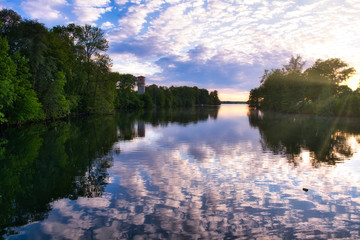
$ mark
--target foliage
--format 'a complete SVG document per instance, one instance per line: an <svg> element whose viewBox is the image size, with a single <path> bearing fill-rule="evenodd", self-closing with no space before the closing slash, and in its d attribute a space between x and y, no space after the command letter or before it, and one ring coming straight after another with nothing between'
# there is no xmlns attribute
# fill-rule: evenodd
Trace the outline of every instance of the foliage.
<svg viewBox="0 0 360 240"><path fill-rule="evenodd" d="M27 60L18 54L13 55L14 60L9 57L8 52L9 48L5 39L0 38L0 86L1 84L0 93L0 122L21 123L26 121L40 119L42 116L41 104L39 102L35 92L31 87L29 80L30 74L29 76L27 65L26 67Z"/></svg>
<svg viewBox="0 0 360 240"><path fill-rule="evenodd" d="M31 120L36 120L43 119L44 116L41 103L40 103L36 93L32 88L29 80L30 76L28 67L26 65L28 60L18 54L18 53L13 56L14 62L17 66L16 70L17 70L13 81L15 89L16 98L12 106L7 109L6 114L8 117L10 123L15 123L19 124Z"/></svg>
<svg viewBox="0 0 360 240"><path fill-rule="evenodd" d="M350 76L355 73L355 69L349 66L341 60L336 58L325 60L317 60L312 67L302 71L304 63L298 55L296 58L292 57L288 65L284 65L284 69L265 70L261 80L261 85L257 88L251 90L248 102L250 107L259 108L272 111L294 113L315 113L321 115L333 115L360 116L360 110L357 106L360 104L357 91L353 91L345 85L343 85Z"/></svg>
<svg viewBox="0 0 360 240"><path fill-rule="evenodd" d="M0 94L0 122L6 122L7 120L4 113L4 108L12 105L16 97L15 92L13 81L16 73L16 66L8 55L8 46L7 42L4 38L0 38Z"/></svg>
<svg viewBox="0 0 360 240"><path fill-rule="evenodd" d="M218 94L216 90L209 94L208 90L204 89L200 89L196 87L189 87L185 86L179 87L175 87L173 86L169 88L165 87L159 87L154 84L153 85L146 87L146 91L151 97L156 107L163 107L167 108L176 107L192 107L196 105L220 105L220 101L218 97Z"/></svg>
<svg viewBox="0 0 360 240"><path fill-rule="evenodd" d="M1 132L0 139L0 209L0 233L1 237L11 227L20 226L46 218L48 213L51 209L50 203L57 199L64 198L76 199L81 196L88 197L100 197L106 184L107 168L111 166L112 158L106 156L117 139L115 118L105 116L100 119L96 117L89 117L86 121L74 119L70 121L60 121L47 124L35 124L19 128L8 128Z"/></svg>
<svg viewBox="0 0 360 240"><path fill-rule="evenodd" d="M54 77L53 81L49 84L49 88L46 92L44 96L44 110L47 117L47 118L58 119L56 118L61 118L67 116L70 112L70 104L69 100L66 99L64 91L64 86L66 82L65 76L62 72L58 72Z"/></svg>

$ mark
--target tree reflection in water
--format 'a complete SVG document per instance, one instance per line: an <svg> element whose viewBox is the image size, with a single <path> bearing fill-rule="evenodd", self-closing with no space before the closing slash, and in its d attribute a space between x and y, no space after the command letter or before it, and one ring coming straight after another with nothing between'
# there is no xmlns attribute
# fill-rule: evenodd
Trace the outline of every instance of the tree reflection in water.
<svg viewBox="0 0 360 240"><path fill-rule="evenodd" d="M43 220L51 209L50 204L54 200L68 197L72 200L82 196L90 197L101 196L108 177L105 170L112 165L112 157L107 155L116 139L116 123L112 117L92 118L84 120L74 120L70 122L60 121L48 125L40 124L24 127L20 129L14 128L4 129L2 136L2 143L0 147L0 229L3 235L9 226L18 226L35 221Z"/></svg>
<svg viewBox="0 0 360 240"><path fill-rule="evenodd" d="M276 154L286 155L289 161L295 165L297 165L301 151L305 149L310 151L310 156L314 167L318 166L322 163L333 165L351 157L353 153L350 145L348 141L349 137L354 137L360 133L360 127L358 123L358 119L325 117L319 117L299 115L286 115L267 112L263 113L257 110L250 110L248 116L250 125L259 129L261 136L262 145L264 151L269 150Z"/></svg>
<svg viewBox="0 0 360 240"><path fill-rule="evenodd" d="M155 111L128 113L117 113L115 117L111 116L103 117L92 117L67 121L60 121L48 124L36 124L19 129L15 128L2 129L0 143L0 235L13 235L13 227L19 226L36 221L40 221L48 217L48 212L52 210L50 203L58 199L67 198L75 200L81 197L94 198L101 197L109 180L107 169L113 165L113 158L110 153L113 145L117 140L126 141L139 137L145 137L145 122L150 122L154 126L167 124L172 121L185 125L193 122L204 121L210 118L216 118L218 107L206 109L198 108L176 111Z"/></svg>

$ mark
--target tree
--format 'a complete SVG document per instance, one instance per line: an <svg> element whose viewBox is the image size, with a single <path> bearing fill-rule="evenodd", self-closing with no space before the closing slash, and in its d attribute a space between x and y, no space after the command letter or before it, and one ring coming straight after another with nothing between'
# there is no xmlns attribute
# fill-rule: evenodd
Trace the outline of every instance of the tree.
<svg viewBox="0 0 360 240"><path fill-rule="evenodd" d="M146 109L150 109L154 107L154 104L150 94L148 92L144 92L146 93L144 94L139 95L140 100L143 102L143 107Z"/></svg>
<svg viewBox="0 0 360 240"><path fill-rule="evenodd" d="M255 108L259 108L261 107L261 103L263 99L263 96L261 91L262 89L260 86L259 88L255 88L250 90L248 103L250 107Z"/></svg>
<svg viewBox="0 0 360 240"><path fill-rule="evenodd" d="M306 62L302 60L301 56L297 55L296 58L293 55L291 58L288 64L289 65L283 65L285 72L302 72L302 70Z"/></svg>
<svg viewBox="0 0 360 240"><path fill-rule="evenodd" d="M13 83L16 72L16 66L9 56L8 53L9 48L6 39L0 37L0 93L0 123L6 122L7 120L4 113L4 108L8 107L12 105L16 97L15 91L15 87Z"/></svg>
<svg viewBox="0 0 360 240"><path fill-rule="evenodd" d="M104 37L104 33L100 28L94 27L90 25L80 26L75 26L71 24L67 27L70 29L74 28L75 32L75 34L74 35L77 41L77 45L82 52L85 58L84 57L85 62L89 62L91 61L93 56L102 52L105 52L109 47L108 42Z"/></svg>
<svg viewBox="0 0 360 240"><path fill-rule="evenodd" d="M61 72L58 72L49 87L48 92L47 90L44 97L45 101L44 110L47 118L58 119L56 118L61 118L67 116L70 112L70 102L66 99L64 91L64 86L66 83L65 75Z"/></svg>
<svg viewBox="0 0 360 240"><path fill-rule="evenodd" d="M6 122L13 123L21 123L30 120L34 120L42 118L41 104L39 102L35 92L31 87L29 80L30 77L29 70L26 65L28 61L17 53L14 57L13 61L8 54L9 47L6 40L0 37L0 113L0 123Z"/></svg>
<svg viewBox="0 0 360 240"><path fill-rule="evenodd" d="M84 68L87 75L87 90L94 94L88 93L87 104L88 109L97 109L96 111L103 109L101 108L99 109L95 106L103 104L101 103L95 103L102 98L97 98L97 90L99 82L102 78L102 76L98 71L104 73L106 69L109 70L110 64L110 60L107 55L101 54L109 48L108 41L104 37L104 33L100 28L94 27L90 25L80 26L75 26L76 25L72 24L68 25L68 31L73 33L75 45L77 48L79 58L82 62Z"/></svg>
<svg viewBox="0 0 360 240"><path fill-rule="evenodd" d="M132 109L138 109L143 107L144 103L140 100L140 96L138 96L137 92L133 91L137 83L137 78L131 74L127 74L111 73L110 75L117 87L116 91L115 106L116 108L127 109L127 110Z"/></svg>
<svg viewBox="0 0 360 240"><path fill-rule="evenodd" d="M218 97L218 93L216 90L212 92L211 91L209 95L210 101L209 99L210 104L215 105L220 105L221 103L220 99Z"/></svg>
<svg viewBox="0 0 360 240"><path fill-rule="evenodd" d="M353 67L349 67L347 63L338 58L330 58L332 59L324 60L318 59L313 66L309 69L306 71L310 74L318 75L318 76L327 78L330 82L332 85L336 85L340 84L348 79L351 75L355 73L356 71Z"/></svg>
<svg viewBox="0 0 360 240"><path fill-rule="evenodd" d="M13 30L15 26L19 24L22 20L22 17L15 12L15 11L8 9L2 9L0 12L0 21L2 24L1 23L0 33L4 35L6 35Z"/></svg>
<svg viewBox="0 0 360 240"><path fill-rule="evenodd" d="M19 53L18 53L13 56L13 60L16 65L16 73L13 81L16 97L12 105L6 109L6 114L8 117L10 123L15 123L20 124L26 122L26 121L43 119L44 117L42 106L37 96L36 92L32 89L30 81L31 76L29 72L29 68L27 66L28 61L25 57L21 57Z"/></svg>
<svg viewBox="0 0 360 240"><path fill-rule="evenodd" d="M260 83L260 87L251 90L248 103L252 107L258 108L260 107L265 110L297 113L295 112L314 113L324 115L330 115L332 114L354 116L360 113L360 105L358 94L342 84L355 72L354 68L350 67L340 59L334 58L326 60L317 60L313 66L303 72L302 68L304 64L299 56L295 58L293 56L288 65L284 65L284 69L265 70ZM351 110L347 107L351 105Z"/></svg>
<svg viewBox="0 0 360 240"><path fill-rule="evenodd" d="M112 72L114 73L111 73L111 77L116 81L118 89L129 91L135 90L134 89L137 83L137 79L134 75L130 74L120 74L116 72Z"/></svg>
<svg viewBox="0 0 360 240"><path fill-rule="evenodd" d="M351 75L355 73L355 69L351 67L348 67L348 64L338 58L332 58L324 61L319 58L312 67L306 71L311 81L316 83L318 91L318 101L323 100L322 106L320 111L324 114L329 114L331 110L332 106L332 100L333 96L337 94L340 84L347 80Z"/></svg>

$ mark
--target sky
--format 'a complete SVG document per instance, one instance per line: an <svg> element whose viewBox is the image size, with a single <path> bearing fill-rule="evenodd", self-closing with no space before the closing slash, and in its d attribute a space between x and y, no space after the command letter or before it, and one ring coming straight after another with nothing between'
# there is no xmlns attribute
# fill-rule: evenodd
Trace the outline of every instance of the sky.
<svg viewBox="0 0 360 240"><path fill-rule="evenodd" d="M307 63L304 68L310 67L316 59L340 58L360 72L360 31L358 27L360 20L360 0L293 0L287 1L263 0L90 0L0 0L0 8L13 9L25 19L36 19L50 28L56 25L64 25L75 23L80 25L89 24L102 28L110 46L108 53L113 61L112 71L146 76L146 84L155 84L163 86L194 86L218 91L221 100L247 100L249 90L259 86L260 79L265 69L280 68L288 62L292 56L300 55ZM356 88L359 75L354 75L351 87Z"/></svg>

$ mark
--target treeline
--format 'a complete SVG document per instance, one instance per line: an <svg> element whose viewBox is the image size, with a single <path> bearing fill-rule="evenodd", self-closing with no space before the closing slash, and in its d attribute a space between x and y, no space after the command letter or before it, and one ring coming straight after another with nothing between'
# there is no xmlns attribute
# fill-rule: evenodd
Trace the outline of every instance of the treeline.
<svg viewBox="0 0 360 240"><path fill-rule="evenodd" d="M137 80L133 75L111 72L111 60L106 53L109 47L108 41L104 37L104 32L99 28L88 25L82 26L71 24L64 26L58 26L48 29L43 24L33 20L23 20L21 16L12 10L2 9L0 13L0 124L16 124L45 119L58 119L73 114L111 113L115 108L128 109L136 109L153 106L164 107L192 106L196 104L218 104L217 91L210 93L208 98L204 99L196 94L207 90L185 87L177 88L151 87L161 90L153 91L154 94L137 95L134 89ZM161 98L165 94L165 103ZM179 95L181 91L186 95Z"/></svg>
<svg viewBox="0 0 360 240"><path fill-rule="evenodd" d="M168 108L191 107L198 105L220 105L220 101L216 90L211 92L205 89L200 89L197 87L186 87L188 86L176 87L172 86L171 88L154 85L146 86L145 94L139 94L135 91L137 82L137 78L130 74L119 75L117 80L118 84L116 99L116 108L127 110L131 110L156 107L157 108Z"/></svg>
<svg viewBox="0 0 360 240"><path fill-rule="evenodd" d="M322 115L360 116L360 89L358 88L354 91L344 84L355 73L355 69L351 67L340 59L336 58L325 60L318 60L309 68L303 71L303 67L305 63L300 56L290 58L289 65L284 65L282 69L265 70L261 80L261 85L257 88L251 90L248 102L251 107L265 110L290 113L308 113Z"/></svg>

